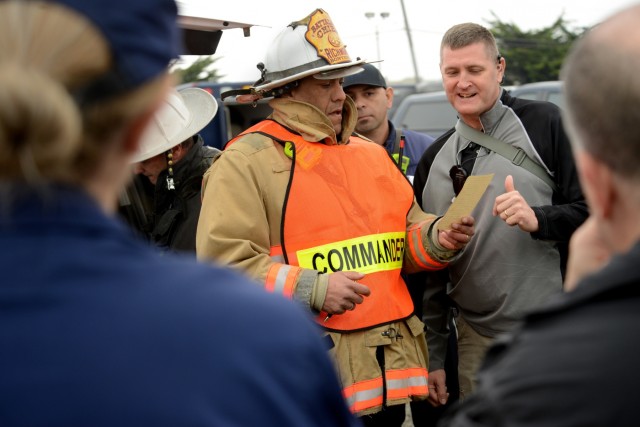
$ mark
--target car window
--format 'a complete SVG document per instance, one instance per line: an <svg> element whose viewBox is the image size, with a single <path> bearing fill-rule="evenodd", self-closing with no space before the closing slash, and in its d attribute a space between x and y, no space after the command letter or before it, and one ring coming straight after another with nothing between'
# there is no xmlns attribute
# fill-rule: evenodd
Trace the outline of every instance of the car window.
<svg viewBox="0 0 640 427"><path fill-rule="evenodd" d="M398 125L401 127L428 134L434 137L439 136L447 130L454 126L457 119L457 114L446 98L445 100L431 100L428 102L419 102L413 103L407 106L404 117L398 119Z"/></svg>
<svg viewBox="0 0 640 427"><path fill-rule="evenodd" d="M562 93L562 86L560 82L556 81L551 81L549 82L530 83L514 88L511 92L512 95L522 99L548 101L553 103L562 108L564 105L564 101Z"/></svg>
<svg viewBox="0 0 640 427"><path fill-rule="evenodd" d="M515 96L519 97L518 98L530 100L538 100L538 92L522 92L514 95Z"/></svg>
<svg viewBox="0 0 640 427"><path fill-rule="evenodd" d="M557 93L549 93L549 96L548 101L549 101L557 105L561 108L564 108L564 100L563 95L564 94L560 93L555 92Z"/></svg>
<svg viewBox="0 0 640 427"><path fill-rule="evenodd" d="M415 93L416 93L416 89L415 85L393 85L394 95L392 107L389 109L388 114L389 117L392 117L399 106L406 97Z"/></svg>

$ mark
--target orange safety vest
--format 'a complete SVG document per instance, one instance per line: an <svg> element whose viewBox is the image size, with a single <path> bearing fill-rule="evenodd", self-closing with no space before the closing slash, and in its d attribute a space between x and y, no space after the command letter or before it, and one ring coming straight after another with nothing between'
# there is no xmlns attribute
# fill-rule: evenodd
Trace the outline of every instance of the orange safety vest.
<svg viewBox="0 0 640 427"><path fill-rule="evenodd" d="M353 136L347 145L328 145L306 141L299 135L272 120L264 120L241 134L261 133L284 145L286 154L294 160L282 214L281 246L272 248L271 255L279 261L268 272L265 285L269 289L292 297L299 268L313 269L325 273L340 271L357 271L366 275L361 282L369 286L372 292L355 310L334 316L324 323L326 312L317 317L326 328L339 331L354 331L407 318L413 313L413 305L407 288L400 274L407 241L406 216L413 203L412 188L395 165L379 153L380 147ZM418 236L411 236L413 249L427 258L426 262L434 269L442 266L426 256Z"/></svg>

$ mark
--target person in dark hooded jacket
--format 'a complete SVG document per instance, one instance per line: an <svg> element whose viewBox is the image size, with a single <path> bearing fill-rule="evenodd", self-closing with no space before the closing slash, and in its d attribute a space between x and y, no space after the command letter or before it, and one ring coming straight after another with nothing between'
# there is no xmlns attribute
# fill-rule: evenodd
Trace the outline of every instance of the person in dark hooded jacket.
<svg viewBox="0 0 640 427"><path fill-rule="evenodd" d="M202 139L197 133L212 120L217 111L217 103L211 94L199 88L188 88L181 91L174 91L168 98L164 106L155 116L152 124L146 132L139 150L134 159L136 177L127 191L130 209L126 218L143 236L161 248L179 252L195 252L195 235L201 204L202 176L220 151L212 147L205 146Z"/></svg>

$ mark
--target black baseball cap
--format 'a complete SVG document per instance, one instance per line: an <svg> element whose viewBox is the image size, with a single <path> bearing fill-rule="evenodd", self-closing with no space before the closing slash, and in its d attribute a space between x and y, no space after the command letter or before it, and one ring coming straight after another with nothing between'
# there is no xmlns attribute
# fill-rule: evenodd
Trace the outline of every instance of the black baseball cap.
<svg viewBox="0 0 640 427"><path fill-rule="evenodd" d="M387 88L387 84L384 78L378 69L378 68L371 64L367 63L362 65L363 71L356 74L345 77L343 87L344 88L355 85L364 85Z"/></svg>

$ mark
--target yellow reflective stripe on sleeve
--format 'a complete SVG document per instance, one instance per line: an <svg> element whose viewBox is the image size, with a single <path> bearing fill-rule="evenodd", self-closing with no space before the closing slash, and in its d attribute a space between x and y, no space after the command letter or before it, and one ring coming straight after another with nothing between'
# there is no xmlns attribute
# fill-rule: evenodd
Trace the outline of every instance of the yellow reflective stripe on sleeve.
<svg viewBox="0 0 640 427"><path fill-rule="evenodd" d="M389 270L402 269L406 235L405 231L374 234L335 242L307 249L301 250L296 253L299 265L304 268L314 269L323 273L339 271L356 271L365 274Z"/></svg>
<svg viewBox="0 0 640 427"><path fill-rule="evenodd" d="M410 229L408 235L408 250L412 257L421 268L428 270L436 270L441 269L444 264L433 260L427 253L422 243L421 227L415 227Z"/></svg>
<svg viewBox="0 0 640 427"><path fill-rule="evenodd" d="M287 297L292 298L295 285L295 281L300 270L299 268L289 265L276 263L271 266L267 274L265 282L265 287L268 291L281 294Z"/></svg>

